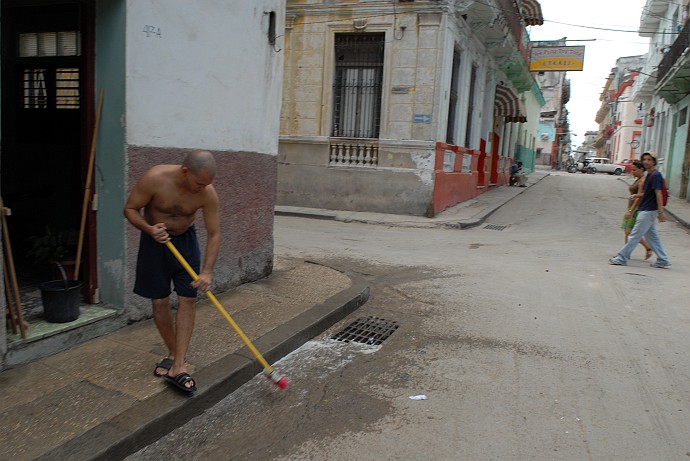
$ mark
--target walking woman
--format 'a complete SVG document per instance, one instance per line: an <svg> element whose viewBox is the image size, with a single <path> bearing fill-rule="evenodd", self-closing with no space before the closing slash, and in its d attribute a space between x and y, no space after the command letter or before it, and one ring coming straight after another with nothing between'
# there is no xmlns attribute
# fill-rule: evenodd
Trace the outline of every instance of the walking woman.
<svg viewBox="0 0 690 461"><path fill-rule="evenodd" d="M624 231L625 239L624 239L627 244L630 233L634 226L638 213L637 208L639 204L640 200L639 198L628 198L628 206L621 227ZM643 190L645 169L643 163L638 160L632 161L631 170L631 175L636 179L629 187L629 195L632 197L639 193ZM648 260L652 255L652 249L643 237L640 241L640 243L645 249L645 256L644 260Z"/></svg>

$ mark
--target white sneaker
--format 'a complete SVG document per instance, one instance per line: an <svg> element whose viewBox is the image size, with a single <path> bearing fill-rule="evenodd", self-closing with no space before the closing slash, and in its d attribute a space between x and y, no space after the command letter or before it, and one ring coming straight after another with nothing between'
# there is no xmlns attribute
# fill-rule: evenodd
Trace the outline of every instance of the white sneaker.
<svg viewBox="0 0 690 461"><path fill-rule="evenodd" d="M661 262L657 261L657 262L652 263L651 262L650 267L661 268L666 268L672 265L671 264L670 262Z"/></svg>

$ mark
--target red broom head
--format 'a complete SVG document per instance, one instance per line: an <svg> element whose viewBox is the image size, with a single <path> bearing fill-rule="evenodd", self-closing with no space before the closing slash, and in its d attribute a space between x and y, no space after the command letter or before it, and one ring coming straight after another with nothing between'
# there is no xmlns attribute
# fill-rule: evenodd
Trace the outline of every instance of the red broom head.
<svg viewBox="0 0 690 461"><path fill-rule="evenodd" d="M287 388L289 384L287 378L279 374L275 371L271 371L273 372L267 373L267 378L272 381L275 385L281 389L285 389Z"/></svg>

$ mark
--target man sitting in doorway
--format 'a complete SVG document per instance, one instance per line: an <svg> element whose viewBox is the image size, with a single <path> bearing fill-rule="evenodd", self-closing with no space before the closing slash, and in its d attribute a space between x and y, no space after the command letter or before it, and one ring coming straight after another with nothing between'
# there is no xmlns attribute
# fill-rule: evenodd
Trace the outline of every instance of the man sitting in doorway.
<svg viewBox="0 0 690 461"><path fill-rule="evenodd" d="M514 186L518 184L519 182L519 177L518 175L521 169L521 162L516 161L511 165L510 174L509 186Z"/></svg>
<svg viewBox="0 0 690 461"><path fill-rule="evenodd" d="M516 161L511 167L511 173L509 185L512 186L518 185L520 187L526 187L526 176L522 169L522 162Z"/></svg>

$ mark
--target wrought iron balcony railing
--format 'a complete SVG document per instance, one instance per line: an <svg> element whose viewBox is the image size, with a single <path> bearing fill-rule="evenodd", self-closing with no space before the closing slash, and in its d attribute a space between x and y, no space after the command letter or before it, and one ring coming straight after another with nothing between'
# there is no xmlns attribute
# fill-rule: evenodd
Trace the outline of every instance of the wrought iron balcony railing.
<svg viewBox="0 0 690 461"><path fill-rule="evenodd" d="M690 21L686 23L676 39L662 59L659 65L658 70L657 82L662 81L679 58L690 45Z"/></svg>
<svg viewBox="0 0 690 461"><path fill-rule="evenodd" d="M507 28L510 32L518 46L520 52L527 63L529 63L530 45L529 39L523 44L523 35L528 34L521 20L521 13L516 3L512 0L497 0L496 3L498 7L498 10L502 12Z"/></svg>

